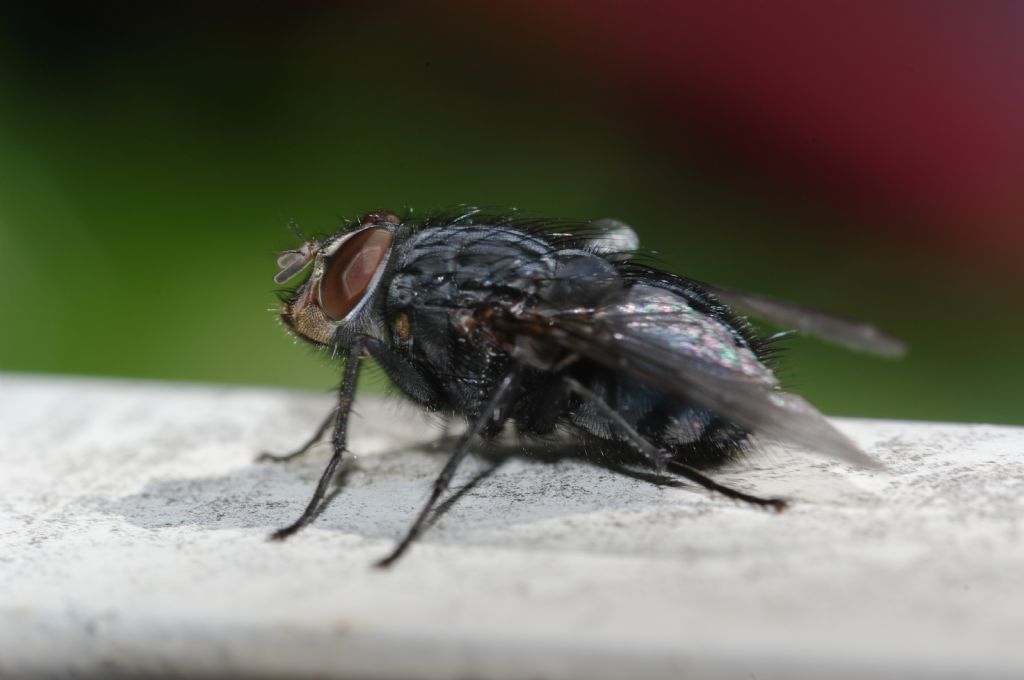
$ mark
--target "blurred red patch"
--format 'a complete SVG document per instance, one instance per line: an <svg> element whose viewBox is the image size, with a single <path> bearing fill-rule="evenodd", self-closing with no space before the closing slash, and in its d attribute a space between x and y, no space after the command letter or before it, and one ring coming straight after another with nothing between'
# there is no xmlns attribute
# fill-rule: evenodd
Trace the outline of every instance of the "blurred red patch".
<svg viewBox="0 0 1024 680"><path fill-rule="evenodd" d="M645 110L669 135L680 118L703 123L713 135L730 139L765 176L792 176L885 216L909 217L921 236L998 251L1006 246L1024 247L1024 38L1024 4L1006 3L920 2L872 3L842 2L627 2L609 0L551 3L535 0L514 5L531 13L529 47L565 62L578 62L596 81L642 94Z"/></svg>

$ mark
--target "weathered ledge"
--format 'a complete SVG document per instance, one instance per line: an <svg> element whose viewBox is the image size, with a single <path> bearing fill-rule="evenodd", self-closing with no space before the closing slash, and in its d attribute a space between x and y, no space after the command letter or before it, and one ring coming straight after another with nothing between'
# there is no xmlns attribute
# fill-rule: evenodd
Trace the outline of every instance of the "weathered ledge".
<svg viewBox="0 0 1024 680"><path fill-rule="evenodd" d="M656 485L577 460L470 460L455 487L479 478L392 571L370 568L406 527L443 463L443 455L422 445L439 435L416 411L374 397L359 399L350 448L356 452L341 490L312 526L284 544L267 542L267 533L299 514L327 456L323 448L290 465L256 465L252 459L260 449L285 450L302 441L331 406L331 395L261 389L0 375L0 674L126 674L448 678L787 677L1020 677L1024 660L1024 428L838 419L836 424L890 468L888 472L857 470L777 447L716 477L739 488L795 499L791 510L776 516L686 488Z"/></svg>

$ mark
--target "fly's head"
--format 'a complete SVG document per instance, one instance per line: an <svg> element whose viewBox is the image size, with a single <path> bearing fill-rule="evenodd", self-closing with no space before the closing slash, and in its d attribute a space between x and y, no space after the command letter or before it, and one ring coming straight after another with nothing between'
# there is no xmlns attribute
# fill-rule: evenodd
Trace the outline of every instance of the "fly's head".
<svg viewBox="0 0 1024 680"><path fill-rule="evenodd" d="M359 316L377 288L388 262L401 220L393 213L377 212L366 215L353 229L329 237L321 241L309 241L298 249L281 253L277 262L281 269L274 279L279 285L292 278L312 263L311 274L280 307L280 317L286 328L301 338L319 345L331 345L339 329L348 325Z"/></svg>

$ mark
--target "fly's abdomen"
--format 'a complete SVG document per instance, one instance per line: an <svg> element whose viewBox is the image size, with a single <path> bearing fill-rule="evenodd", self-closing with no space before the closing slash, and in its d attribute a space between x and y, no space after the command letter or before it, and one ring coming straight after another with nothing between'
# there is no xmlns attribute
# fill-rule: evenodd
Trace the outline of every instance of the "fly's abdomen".
<svg viewBox="0 0 1024 680"><path fill-rule="evenodd" d="M641 382L625 379L610 373L593 369L580 373L587 376L581 381L593 392L599 395L614 408L627 424L642 435L668 458L697 467L712 467L723 464L735 458L742 450L750 433L707 410L659 392ZM564 418L572 427L611 444L626 454L632 451L627 438L614 422L603 416L590 402L566 403Z"/></svg>

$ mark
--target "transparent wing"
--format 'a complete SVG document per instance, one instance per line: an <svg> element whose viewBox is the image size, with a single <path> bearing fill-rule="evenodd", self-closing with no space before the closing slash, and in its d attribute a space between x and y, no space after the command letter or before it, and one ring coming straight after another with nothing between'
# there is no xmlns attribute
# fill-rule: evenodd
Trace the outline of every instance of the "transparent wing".
<svg viewBox="0 0 1024 680"><path fill-rule="evenodd" d="M737 311L757 317L782 327L790 328L852 350L865 352L885 357L897 358L906 354L906 347L903 342L881 332L873 326L837 314L759 294L707 286L724 303Z"/></svg>
<svg viewBox="0 0 1024 680"><path fill-rule="evenodd" d="M683 297L657 287L634 285L615 301L592 309L563 310L536 308L525 313L535 317L522 327L542 330L548 338L571 352L622 372L686 402L698 405L761 436L795 444L844 461L867 467L881 466L832 426L816 409L800 397L780 391L774 375L728 326L691 308Z"/></svg>
<svg viewBox="0 0 1024 680"><path fill-rule="evenodd" d="M757 317L776 325L819 338L851 350L869 353L884 357L897 358L906 354L906 345L901 341L883 333L873 326L838 314L760 294L734 290L701 283L724 303L742 313ZM604 218L590 223L578 232L584 238L581 242L587 249L599 254L611 261L627 259L639 250L639 240L634 230L626 223L610 218Z"/></svg>

